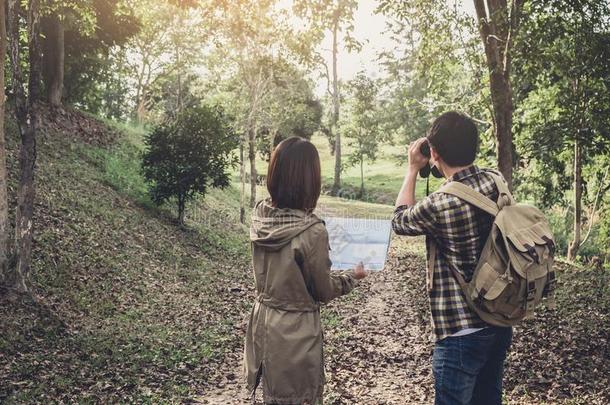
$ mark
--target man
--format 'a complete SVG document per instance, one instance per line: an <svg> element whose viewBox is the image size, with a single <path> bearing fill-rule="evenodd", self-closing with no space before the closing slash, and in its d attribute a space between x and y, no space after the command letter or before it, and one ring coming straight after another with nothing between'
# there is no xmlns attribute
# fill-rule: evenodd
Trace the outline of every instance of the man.
<svg viewBox="0 0 610 405"><path fill-rule="evenodd" d="M428 278L429 296L435 344L432 362L435 385L435 401L436 405L453 404L501 404L503 364L512 339L512 328L501 328L486 324L470 309L452 272L452 268L462 274L467 282L471 279L484 245L489 234L493 220L492 216L454 196L444 193L433 193L419 202L415 201L415 188L418 171L430 162L443 174L447 182L456 181L471 187L494 201L498 200L498 190L488 170L481 169L474 165L479 140L477 128L471 119L458 112L447 112L438 117L433 123L426 138L418 139L409 146L409 162L407 174L396 202L396 208L392 223L394 231L400 235L425 235L429 264ZM427 142L430 146L431 158L426 158L421 152L422 145ZM436 256L431 258L431 250L436 250Z"/></svg>

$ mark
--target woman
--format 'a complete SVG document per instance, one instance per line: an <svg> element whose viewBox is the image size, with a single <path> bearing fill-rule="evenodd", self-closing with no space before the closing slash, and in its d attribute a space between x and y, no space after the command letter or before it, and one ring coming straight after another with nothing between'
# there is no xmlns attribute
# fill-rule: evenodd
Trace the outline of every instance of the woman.
<svg viewBox="0 0 610 405"><path fill-rule="evenodd" d="M250 233L257 298L253 308L246 336L244 365L249 389L253 398L261 377L265 403L278 404L313 404L321 402L324 383L323 340L320 322L320 305L351 291L358 280L367 276L361 264L351 272L338 273L330 271L328 234L323 221L312 212L316 206L321 190L320 160L316 148L307 140L292 136L278 145L272 155L267 174L267 187L271 197L258 203L254 209Z"/></svg>

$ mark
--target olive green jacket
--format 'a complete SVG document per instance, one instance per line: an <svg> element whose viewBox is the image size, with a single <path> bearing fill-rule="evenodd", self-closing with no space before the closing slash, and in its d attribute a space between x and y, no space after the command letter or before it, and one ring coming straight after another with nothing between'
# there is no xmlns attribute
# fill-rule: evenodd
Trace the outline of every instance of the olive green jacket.
<svg viewBox="0 0 610 405"><path fill-rule="evenodd" d="M350 272L339 273L330 271L328 234L322 220L315 215L292 209L279 209L272 207L269 200L262 200L254 209L250 234L257 296L251 314L245 340L244 367L249 391L253 394L262 377L263 394L266 402L299 403L306 401L313 404L322 397L324 382L323 341L319 312L320 302L325 303L352 290L356 281Z"/></svg>

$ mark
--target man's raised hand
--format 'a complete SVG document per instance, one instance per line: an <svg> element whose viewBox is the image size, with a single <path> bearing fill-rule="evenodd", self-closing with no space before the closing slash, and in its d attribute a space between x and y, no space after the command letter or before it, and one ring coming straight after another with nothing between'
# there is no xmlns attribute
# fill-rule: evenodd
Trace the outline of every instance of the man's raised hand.
<svg viewBox="0 0 610 405"><path fill-rule="evenodd" d="M409 145L408 154L409 166L417 171L418 171L427 164L428 164L429 158L425 157L421 152L420 149L423 143L428 142L427 137L423 137L416 140Z"/></svg>

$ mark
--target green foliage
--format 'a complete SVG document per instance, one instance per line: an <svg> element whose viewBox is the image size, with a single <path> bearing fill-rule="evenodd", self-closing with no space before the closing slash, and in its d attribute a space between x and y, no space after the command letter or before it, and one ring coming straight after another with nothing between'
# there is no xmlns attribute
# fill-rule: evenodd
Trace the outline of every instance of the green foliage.
<svg viewBox="0 0 610 405"><path fill-rule="evenodd" d="M102 161L100 163L105 182L111 185L114 189L123 193L136 201L142 205L151 208L153 206L149 197L146 182L142 173L141 162L142 147L141 140L144 134L136 129L130 128L126 128L121 131L124 135L124 139L119 143L108 148L104 148L88 149L85 153L93 154Z"/></svg>
<svg viewBox="0 0 610 405"><path fill-rule="evenodd" d="M201 81L199 76L193 73L181 74L170 74L162 76L150 86L149 91L151 103L159 113L160 117L174 119L179 112L185 109L190 109L195 107L202 102L197 92L196 88Z"/></svg>
<svg viewBox="0 0 610 405"><path fill-rule="evenodd" d="M125 80L126 73L123 61L126 56L120 47L140 30L140 26L131 9L124 7L119 0L91 0L86 9L65 11L64 26L66 30L65 39L65 62L64 97L66 102L94 114L116 119L124 119L127 100L128 86Z"/></svg>
<svg viewBox="0 0 610 405"><path fill-rule="evenodd" d="M361 49L362 45L353 37L354 23L354 15L358 7L358 2L355 0L296 0L293 4L293 10L297 16L304 18L309 25L305 31L303 38L297 42L291 43L303 61L307 63L311 66L319 67L323 60L316 47L323 39L325 31L332 31L336 28L343 35L342 39L349 51L357 51ZM328 71L325 76L328 78Z"/></svg>
<svg viewBox="0 0 610 405"><path fill-rule="evenodd" d="M272 72L273 78L269 93L262 104L262 119L258 147L260 154L264 157L269 158L271 149L283 140L291 136L299 136L309 139L320 128L323 111L322 105L313 92L313 85L306 77L306 73L288 60L279 58L273 62Z"/></svg>
<svg viewBox="0 0 610 405"><path fill-rule="evenodd" d="M348 156L348 165L360 165L361 177L361 197L364 193L364 176L363 167L366 160L373 162L377 159L377 154L381 143L386 139L380 129L381 123L378 84L361 72L347 85L349 96L347 106L347 113L342 120L340 128L344 136L348 138L348 144L351 148L351 152Z"/></svg>
<svg viewBox="0 0 610 405"><path fill-rule="evenodd" d="M229 185L229 175L227 171L235 162L234 150L237 145L237 139L231 126L231 122L220 109L206 106L199 106L180 113L175 120L159 125L145 139L146 148L142 163L144 176L150 183L150 197L157 205L174 198L178 200L179 222L183 222L185 203L198 195L205 195L209 186L223 188Z"/></svg>
<svg viewBox="0 0 610 405"><path fill-rule="evenodd" d="M489 94L487 69L476 21L461 8L458 2L450 4L432 0L409 1L381 0L377 9L389 18L389 25L396 43L396 49L381 54L381 61L387 72L386 85L389 90L389 102L384 108L384 131L394 133L405 147L412 141L425 135L432 120L445 111L452 110L461 111L475 119L482 134L481 153L482 162L492 163L495 155L491 116L489 107L491 103Z"/></svg>
<svg viewBox="0 0 610 405"><path fill-rule="evenodd" d="M518 106L515 116L515 143L519 153L521 170L517 172L516 185L520 195L546 207L568 206L573 197L574 145L577 140L582 152L584 222L582 228L589 236L580 254L586 257L598 254L609 255L607 243L609 236L604 225L607 221L608 207L606 197L610 184L606 169L610 162L610 63L610 25L607 17L610 13L610 5L606 2L588 1L584 0L575 3L551 2L545 5L534 3L528 5L521 35L516 43L515 78ZM559 224L555 230L563 238L570 234L569 226ZM574 217L573 209L566 217Z"/></svg>
<svg viewBox="0 0 610 405"><path fill-rule="evenodd" d="M519 198L543 206L553 213L562 212L562 217L554 221L556 233L567 240L571 230L565 220L575 214L567 208L573 199L574 142L577 138L583 150L583 235L589 235L581 253L586 256L607 251L608 236L604 225L610 209L606 204L610 178L604 178L604 170L610 163L610 26L610 3L590 0L580 0L573 2L554 1L542 2L525 2L522 19L515 39L511 78L515 94L515 108L513 133L517 159L515 186ZM378 10L390 18L390 27L398 48L380 56L387 71L388 104L385 108L384 131L393 133L404 139L404 145L425 134L431 120L444 110L461 110L475 119L482 134L478 164L492 166L496 164L495 141L492 135L492 121L486 64L476 20L464 12L457 2L452 3L423 0L408 2L392 0L380 0Z"/></svg>

